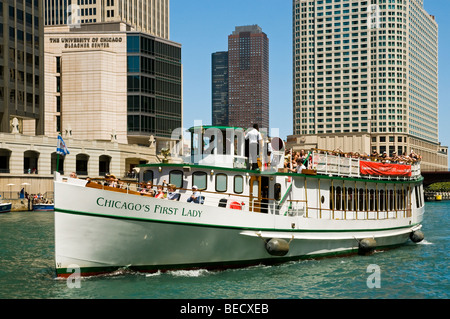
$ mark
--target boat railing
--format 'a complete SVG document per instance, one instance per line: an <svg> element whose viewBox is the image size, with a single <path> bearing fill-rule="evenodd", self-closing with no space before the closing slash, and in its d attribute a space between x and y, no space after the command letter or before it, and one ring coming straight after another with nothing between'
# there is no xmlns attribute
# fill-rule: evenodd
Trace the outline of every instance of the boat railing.
<svg viewBox="0 0 450 319"><path fill-rule="evenodd" d="M412 167L410 169L411 173L410 176L388 175L390 174L377 175L361 174L361 162L366 161L371 161L370 158L364 159L352 157L342 156L338 153L338 156L327 151L313 150L311 158L310 165L312 165L312 169L316 170L317 174L333 176L342 176L359 178L376 179L401 180L408 180L420 178L420 162L403 163ZM391 163L394 164L404 164L402 163Z"/></svg>
<svg viewBox="0 0 450 319"><path fill-rule="evenodd" d="M368 220L391 219L407 218L410 217L412 212L410 208L405 208L386 211L376 210L335 210L308 206L305 201L289 201L289 208L282 214L289 216L298 216L308 218L316 219L339 220Z"/></svg>

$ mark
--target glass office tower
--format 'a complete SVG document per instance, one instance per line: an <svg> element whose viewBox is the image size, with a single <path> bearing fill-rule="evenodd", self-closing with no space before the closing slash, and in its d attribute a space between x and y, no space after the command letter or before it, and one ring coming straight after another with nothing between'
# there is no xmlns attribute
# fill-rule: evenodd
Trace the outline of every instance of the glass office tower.
<svg viewBox="0 0 450 319"><path fill-rule="evenodd" d="M181 46L170 43L143 33L127 33L127 100L128 130L129 140L134 136L151 134L157 136L170 138L173 130L182 127L182 79Z"/></svg>
<svg viewBox="0 0 450 319"><path fill-rule="evenodd" d="M216 52L212 54L212 124L220 126L229 126L228 105L228 51L223 52Z"/></svg>
<svg viewBox="0 0 450 319"><path fill-rule="evenodd" d="M43 55L44 51L42 42L43 38L43 26L41 1L35 0L18 1L10 0L0 1L0 132L11 132L12 122L15 117L18 121L19 131L23 133L25 119L33 126L28 129L26 133L35 134L43 134L44 126L44 109L43 104L44 78Z"/></svg>

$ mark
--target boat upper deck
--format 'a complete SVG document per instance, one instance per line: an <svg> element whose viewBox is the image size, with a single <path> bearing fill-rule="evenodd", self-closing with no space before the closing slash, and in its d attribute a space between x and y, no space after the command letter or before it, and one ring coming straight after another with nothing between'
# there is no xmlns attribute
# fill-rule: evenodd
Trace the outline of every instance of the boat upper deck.
<svg viewBox="0 0 450 319"><path fill-rule="evenodd" d="M371 179L404 180L415 180L421 178L420 161L408 161L400 159L393 161L381 161L377 158L375 159L356 157L352 157L329 154L330 152L313 151L311 154L310 165L317 174L325 175Z"/></svg>

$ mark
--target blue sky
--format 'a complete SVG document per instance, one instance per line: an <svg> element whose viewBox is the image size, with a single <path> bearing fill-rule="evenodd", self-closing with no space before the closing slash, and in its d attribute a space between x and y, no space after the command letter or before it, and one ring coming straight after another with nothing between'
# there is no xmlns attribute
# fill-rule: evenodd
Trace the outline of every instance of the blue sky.
<svg viewBox="0 0 450 319"><path fill-rule="evenodd" d="M229 0L225 1L213 0L170 0L170 36L171 40L182 44L184 121L183 125L187 128L193 125L195 120L200 120L205 124L211 124L211 53L219 51L226 51L228 47L228 37L236 26L258 24L267 35L269 39L270 113L270 127L279 129L280 137L284 139L292 132L292 0ZM450 12L450 0L424 0L424 7L427 12L435 16L439 26L439 139L443 145L450 146L450 130L447 125L450 118L450 20L448 16Z"/></svg>

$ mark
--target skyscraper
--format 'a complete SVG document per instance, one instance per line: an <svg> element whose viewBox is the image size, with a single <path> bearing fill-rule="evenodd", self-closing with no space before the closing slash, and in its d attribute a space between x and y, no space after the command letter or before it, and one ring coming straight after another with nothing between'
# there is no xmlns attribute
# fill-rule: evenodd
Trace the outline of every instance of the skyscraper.
<svg viewBox="0 0 450 319"><path fill-rule="evenodd" d="M73 25L90 23L105 22L124 22L129 24L137 31L143 32L169 40L169 0L44 0L45 4L45 25L54 25L69 24Z"/></svg>
<svg viewBox="0 0 450 319"><path fill-rule="evenodd" d="M227 50L222 52L216 52L212 54L212 125L227 126L228 124L228 78L228 54Z"/></svg>
<svg viewBox="0 0 450 319"><path fill-rule="evenodd" d="M41 1L35 0L19 1L5 0L0 2L0 132L11 132L12 120L16 122L14 126L19 125L19 131L23 133L23 120L33 120L26 122L36 124L29 130L34 134L43 134L44 127L43 102L44 98L43 37L43 26Z"/></svg>
<svg viewBox="0 0 450 319"><path fill-rule="evenodd" d="M319 0L315 1L293 0L293 99L293 135L311 136L323 134L332 135L341 134L348 135L366 133L370 135L370 151L404 153L413 149L420 152L424 158L423 169L440 164L438 147L438 26L434 18L424 10L423 0L373 0L369 1L333 0Z"/></svg>
<svg viewBox="0 0 450 319"><path fill-rule="evenodd" d="M258 25L236 27L234 32L228 38L228 73L229 95L228 99L229 109L229 125L234 126L247 128L252 126L256 122L260 128L269 128L269 41L267 36Z"/></svg>

